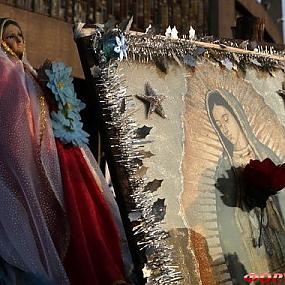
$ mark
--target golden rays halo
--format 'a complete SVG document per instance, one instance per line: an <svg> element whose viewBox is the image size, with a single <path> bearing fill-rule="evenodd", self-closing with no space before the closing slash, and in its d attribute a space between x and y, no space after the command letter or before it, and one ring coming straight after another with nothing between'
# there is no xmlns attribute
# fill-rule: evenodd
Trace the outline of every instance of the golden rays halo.
<svg viewBox="0 0 285 285"><path fill-rule="evenodd" d="M183 180L183 191L180 198L181 213L190 235L189 245L195 254L200 280L203 285L222 284L233 284L226 263L220 242L216 206L215 182L214 178L218 162L223 152L223 147L210 121L206 106L207 94L214 90L227 91L239 101L254 135L263 145L267 146L283 161L285 157L285 129L278 120L276 113L265 103L264 99L242 75L236 72L221 68L218 64L205 60L202 64L198 65L194 72L189 72L186 77L187 85L187 93L185 97L184 131L185 135L184 156L182 164ZM200 247L202 236L207 247ZM200 236L200 241L196 240L196 236Z"/></svg>

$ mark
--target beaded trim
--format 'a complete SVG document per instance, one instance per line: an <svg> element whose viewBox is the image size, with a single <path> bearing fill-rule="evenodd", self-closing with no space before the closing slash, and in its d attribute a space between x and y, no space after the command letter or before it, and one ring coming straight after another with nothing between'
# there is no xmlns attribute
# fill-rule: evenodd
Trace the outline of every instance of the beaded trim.
<svg viewBox="0 0 285 285"><path fill-rule="evenodd" d="M41 144L45 128L46 128L46 106L45 99L44 95L41 94L39 97L40 109L40 144Z"/></svg>
<svg viewBox="0 0 285 285"><path fill-rule="evenodd" d="M40 135L39 133L40 145L41 145L45 129L46 129L47 119L46 121L47 107L45 97L43 94L43 92L39 85L39 84L29 70L25 68L26 72L26 73L31 79L34 85L37 90L38 98L39 98L40 116Z"/></svg>
<svg viewBox="0 0 285 285"><path fill-rule="evenodd" d="M9 47L5 41L2 41L1 44L1 46L4 52L9 56L9 55L17 58L18 59L19 59L15 52Z"/></svg>

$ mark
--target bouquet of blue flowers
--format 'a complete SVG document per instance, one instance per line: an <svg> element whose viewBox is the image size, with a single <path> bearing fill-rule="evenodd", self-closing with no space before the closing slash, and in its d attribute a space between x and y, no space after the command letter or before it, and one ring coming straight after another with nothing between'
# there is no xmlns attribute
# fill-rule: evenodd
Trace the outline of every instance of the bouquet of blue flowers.
<svg viewBox="0 0 285 285"><path fill-rule="evenodd" d="M85 104L77 98L73 83L73 79L71 75L72 70L70 67L66 67L63 62L46 62L44 65L44 72L43 77L45 77L46 86L51 90L56 106L56 110L50 113L54 136L66 144L70 143L76 146L82 146L88 143L89 134L85 132L82 128L83 125L81 121L80 111L85 108Z"/></svg>

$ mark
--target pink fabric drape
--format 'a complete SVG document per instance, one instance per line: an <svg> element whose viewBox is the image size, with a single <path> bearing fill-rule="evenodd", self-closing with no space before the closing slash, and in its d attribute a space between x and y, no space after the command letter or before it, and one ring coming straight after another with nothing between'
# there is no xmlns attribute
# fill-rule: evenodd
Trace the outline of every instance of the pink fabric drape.
<svg viewBox="0 0 285 285"><path fill-rule="evenodd" d="M14 266L26 272L30 272L59 284L69 284L61 259L65 255L69 239L66 216L64 210L64 203L60 171L55 143L50 125L48 112L45 105L42 106L42 112L40 112L39 98L41 91L35 83L31 75L24 71L24 67L21 61L10 61L1 51L0 58L0 183L0 255L9 265ZM41 117L46 126L41 130ZM42 137L40 144L40 133Z"/></svg>

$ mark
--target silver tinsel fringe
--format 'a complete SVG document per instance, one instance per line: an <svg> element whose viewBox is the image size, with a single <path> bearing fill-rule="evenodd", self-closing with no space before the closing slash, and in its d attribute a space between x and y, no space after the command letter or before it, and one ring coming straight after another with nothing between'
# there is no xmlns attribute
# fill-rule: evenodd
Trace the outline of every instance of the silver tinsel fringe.
<svg viewBox="0 0 285 285"><path fill-rule="evenodd" d="M140 234L141 240L137 243L141 250L145 250L147 258L147 264L145 264L144 275L147 276L147 284L161 284L166 285L175 284L179 284L182 276L173 260L173 251L172 246L168 245L166 239L169 235L162 229L161 222L155 221L155 217L152 212L153 200L153 195L150 191L145 189L146 183L144 179L137 178L136 174L140 167L136 160L144 157L140 154L144 141L137 138L137 130L139 127L130 115L130 110L122 111L122 102L127 99L126 107L131 99L126 97L126 87L123 78L117 74L117 66L115 62L110 64L102 63L101 69L100 100L103 109L106 113L105 116L109 131L110 137L116 160L126 171L131 189L131 196L135 203L135 207L134 212L139 213L139 224L133 229L135 236Z"/></svg>
<svg viewBox="0 0 285 285"><path fill-rule="evenodd" d="M127 36L128 45L129 49L128 50L129 59L145 63L157 59L165 58L174 60L181 65L190 65L184 62L185 56L191 55L195 60L209 58L218 62L222 62L223 60L227 59L243 69L244 64L255 66L254 67L267 70L277 68L285 70L285 50L277 50L272 46L269 45L263 46L256 44L255 50L248 50L245 48L241 48L237 42L233 40L217 40L208 42L202 38L200 41L192 41L188 39L183 39L172 40L160 35L153 36L149 36L145 34L136 32L130 32Z"/></svg>

